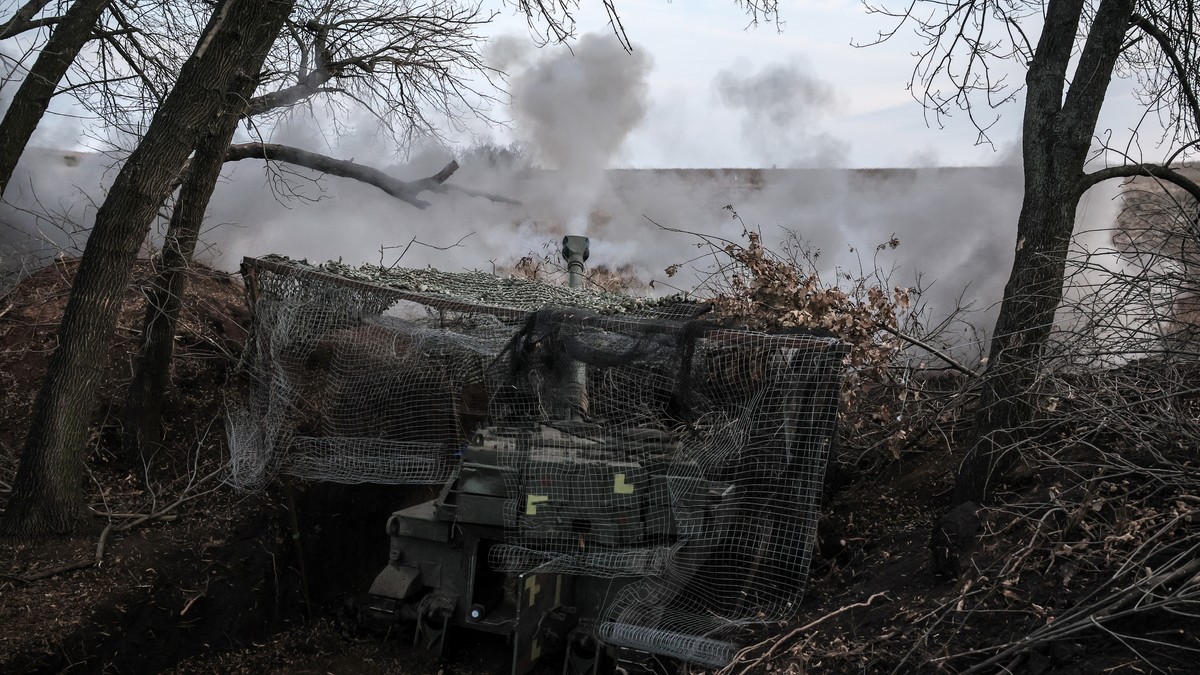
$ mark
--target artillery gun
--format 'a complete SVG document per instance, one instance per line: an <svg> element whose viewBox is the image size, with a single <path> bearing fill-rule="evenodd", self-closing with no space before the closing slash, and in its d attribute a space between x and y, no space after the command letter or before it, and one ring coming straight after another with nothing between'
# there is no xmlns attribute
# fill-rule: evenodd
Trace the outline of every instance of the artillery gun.
<svg viewBox="0 0 1200 675"><path fill-rule="evenodd" d="M388 564L375 579L368 599L357 607L360 619L385 629L405 621L415 624L415 643L440 655L451 627L507 635L512 643L512 673L522 675L549 655L561 654L564 673L598 673L606 651L612 663L637 658L637 654L600 648L596 640L598 630L618 635L617 627L599 623L616 591L666 563L664 543L677 541L677 525L670 514L668 482L675 476L686 481L695 471L670 434L648 428L605 437L598 426L573 422L527 428L490 428L481 430L464 450L459 474L435 499L394 513L386 525L391 544ZM574 574L552 558L523 572L509 563L513 533L505 533L506 521L519 523L517 537L532 548L554 549L565 537L575 541L573 567L616 553L631 559L629 576ZM703 642L707 655L689 647L683 655L707 665L724 665L737 649L725 641L661 635L676 642ZM727 484L705 483L691 518L709 520ZM581 486L609 485L609 490L581 494ZM512 459L517 453L529 458L520 469Z"/></svg>
<svg viewBox="0 0 1200 675"><path fill-rule="evenodd" d="M248 286L263 290L256 304L257 352L249 359L263 398L247 427L231 426L235 474L259 481L267 470L317 480L439 484L437 498L394 512L386 523L390 557L352 614L395 635L404 625L417 645L441 654L458 630L475 630L509 637L514 675L559 658L565 675L624 670L663 656L715 668L730 663L752 626L793 616L804 592L836 417L845 346L835 339L803 333L780 335L728 329L700 319L696 305L640 304L578 291L553 307L507 304L504 299L551 292L512 283L479 293L480 278L470 277L474 303L432 292L432 282L387 287L383 272L362 273L258 260ZM568 237L563 246L570 270L581 273L587 239ZM430 310L396 317L397 298ZM434 281L447 287L460 281L441 273Z"/></svg>

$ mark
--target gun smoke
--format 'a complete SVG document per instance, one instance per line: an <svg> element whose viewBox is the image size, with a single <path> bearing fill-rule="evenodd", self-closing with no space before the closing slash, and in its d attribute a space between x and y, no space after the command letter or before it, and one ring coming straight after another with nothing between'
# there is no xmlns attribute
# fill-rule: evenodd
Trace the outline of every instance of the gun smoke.
<svg viewBox="0 0 1200 675"><path fill-rule="evenodd" d="M825 116L837 111L838 100L834 86L810 73L806 62L796 59L790 62L769 64L757 71L749 71L745 63L719 72L713 82L713 87L722 104L742 115L742 136L744 141L757 150L764 165L798 167L839 167L848 152L848 142L825 133L813 133L812 128Z"/></svg>
<svg viewBox="0 0 1200 675"><path fill-rule="evenodd" d="M878 170L812 169L616 169L631 133L669 102L655 101L647 79L653 64L642 48L626 54L611 35L584 35L571 49L553 49L532 53L500 44L491 53L512 71L512 114L521 146L515 154L480 148L458 154L461 167L448 182L520 200L519 206L456 193L423 195L432 204L422 211L363 184L291 167L245 162L228 165L211 204L202 261L233 270L243 256L276 252L299 258L392 264L412 239L449 250L413 245L399 263L406 266L493 270L528 254L554 253L554 242L569 231L592 237L592 262L627 267L642 279L668 282L686 290L695 279L665 279L664 267L695 258L697 237L657 226L741 240L744 225L761 229L767 244L776 247L790 229L817 251L823 272L883 269L896 286L931 285L926 300L938 310L949 310L962 299L984 309L998 301L1011 264L1014 228L1022 190L1021 167L1011 163L993 167ZM786 166L837 165L844 141L823 138L819 120L837 108L837 88L810 75L799 61L770 66L739 76L734 68L722 72L713 85L723 103L743 116L742 139L762 145L764 159ZM38 185L37 195L20 195L0 215L0 238L20 249L14 229L33 237L76 253L82 238L43 236L50 221L29 216L40 208L61 211L68 228L86 228L102 193L107 158L96 154L30 150L23 159L13 185ZM418 150L402 162L371 133L368 119L342 116L338 124L357 131L333 146L301 115L275 128L271 141L294 143L373 166L404 180L432 175L455 155L437 143ZM901 247L875 260L875 246L896 235ZM1109 216L1093 207L1093 224ZM732 220L726 206L733 206L743 220ZM990 318L982 314L976 323L990 327ZM10 255L2 264L22 263Z"/></svg>

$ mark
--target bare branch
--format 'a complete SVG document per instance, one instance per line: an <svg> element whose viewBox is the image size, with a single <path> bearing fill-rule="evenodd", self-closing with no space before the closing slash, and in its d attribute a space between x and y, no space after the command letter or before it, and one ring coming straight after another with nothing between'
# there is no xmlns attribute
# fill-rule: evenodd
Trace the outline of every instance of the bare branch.
<svg viewBox="0 0 1200 675"><path fill-rule="evenodd" d="M978 373L964 366L941 350L926 342L902 332L885 324L879 324L879 328L895 336L908 343L918 347L935 356L944 362L952 368L974 379L979 377Z"/></svg>
<svg viewBox="0 0 1200 675"><path fill-rule="evenodd" d="M1155 40L1170 63L1176 77L1177 83L1191 113L1194 123L1200 125L1200 102L1192 85L1192 79L1195 75L1189 74L1174 45L1166 34L1145 17L1135 12L1132 18L1132 24L1140 29Z"/></svg>
<svg viewBox="0 0 1200 675"><path fill-rule="evenodd" d="M43 26L50 25L58 22L59 17L53 17L37 19L32 18L48 4L51 0L30 0L17 10L12 17L0 25L0 40L8 38L29 30Z"/></svg>
<svg viewBox="0 0 1200 675"><path fill-rule="evenodd" d="M775 655L778 650L799 635L809 631L826 621L847 612L858 608L869 607L879 598L887 599L887 592L879 592L870 596L867 600L850 604L842 607L794 629L782 636L773 637L761 642L742 649L734 658L731 663L718 671L718 675L729 675L734 672L735 666L742 666L738 673L742 675L746 675L754 670L758 666ZM770 647L748 664L743 665L745 660L752 654L765 647Z"/></svg>
<svg viewBox="0 0 1200 675"><path fill-rule="evenodd" d="M427 207L430 203L416 197L419 193L445 181L459 166L453 161L435 175L418 181L402 181L372 167L345 160L341 160L293 147L276 144L247 143L231 145L226 156L226 162L248 159L257 159L286 162L328 174L360 181L374 186L394 197L422 209Z"/></svg>
<svg viewBox="0 0 1200 675"><path fill-rule="evenodd" d="M243 117L252 117L273 110L292 106L319 93L330 93L342 91L335 88L325 88L321 86L333 77L326 69L309 71L301 83L252 98L245 112Z"/></svg>
<svg viewBox="0 0 1200 675"><path fill-rule="evenodd" d="M1076 192L1080 195L1091 187L1103 181L1115 178L1127 178L1141 176L1155 177L1169 182L1185 190L1200 203L1200 186L1170 167L1153 164L1130 164L1104 168L1083 176L1077 185Z"/></svg>
<svg viewBox="0 0 1200 675"><path fill-rule="evenodd" d="M477 5L464 5L448 0L397 3L380 0L357 0L333 3L315 1L303 7L271 54L261 80L261 90L269 91L252 99L248 115L282 114L318 94L325 94L333 111L345 105L362 110L377 120L381 129L403 147L420 137L442 137L447 125L456 126L464 116L474 116L488 122L500 73L486 65L479 49L484 40L478 31L496 16Z"/></svg>

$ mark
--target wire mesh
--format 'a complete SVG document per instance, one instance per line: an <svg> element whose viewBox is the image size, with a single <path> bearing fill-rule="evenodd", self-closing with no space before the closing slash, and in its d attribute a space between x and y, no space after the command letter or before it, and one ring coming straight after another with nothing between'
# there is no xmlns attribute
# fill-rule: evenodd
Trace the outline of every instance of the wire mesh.
<svg viewBox="0 0 1200 675"><path fill-rule="evenodd" d="M778 335L726 329L694 318L701 309L669 300L646 301L477 275L439 275L432 284L374 269L349 273L343 265L320 267L273 258L245 261L256 321L245 367L252 377L251 394L230 418L234 479L245 488L259 488L275 474L338 482L436 483L453 480L468 449L502 467L504 542L489 549L492 567L515 574L535 571L635 580L622 586L600 621L600 636L648 651L712 662L730 650L724 642L746 623L777 620L792 615L804 592L839 399L839 384L845 350L838 340L804 334Z"/></svg>

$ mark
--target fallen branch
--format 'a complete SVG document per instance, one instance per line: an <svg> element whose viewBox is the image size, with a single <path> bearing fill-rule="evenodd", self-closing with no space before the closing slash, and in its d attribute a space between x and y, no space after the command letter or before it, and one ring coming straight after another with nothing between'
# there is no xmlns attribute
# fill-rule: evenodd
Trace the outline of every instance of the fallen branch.
<svg viewBox="0 0 1200 675"><path fill-rule="evenodd" d="M110 522L103 530L98 541L94 558L90 560L79 561L41 571L34 574L23 576L12 576L6 575L7 577L26 584L65 573L89 568L95 566L99 566L102 562L106 544L108 537L113 530L113 526Z"/></svg>
<svg viewBox="0 0 1200 675"><path fill-rule="evenodd" d="M1061 640L1094 627L1102 627L1102 623L1142 611L1149 611L1150 606L1137 606L1138 602L1155 590L1184 578L1185 585L1196 583L1194 576L1200 569L1200 559L1194 559L1180 567L1154 575L1113 594L1087 607L1060 618L1053 623L1018 640L1005 645L953 655L945 659L995 651L991 657L963 671L962 675L990 671L997 663L1026 653L1043 645Z"/></svg>
<svg viewBox="0 0 1200 675"><path fill-rule="evenodd" d="M887 325L880 324L879 328L899 338L904 341L921 348L944 362L954 369L972 378L980 377L978 373L964 366L952 358L936 348L918 339L903 333Z"/></svg>
<svg viewBox="0 0 1200 675"><path fill-rule="evenodd" d="M12 575L5 575L5 577L14 581L25 584L59 575L68 572L90 568L96 564L94 560L85 560L53 568L29 575L22 576Z"/></svg>
<svg viewBox="0 0 1200 675"><path fill-rule="evenodd" d="M781 637L771 638L747 647L738 652L730 664L718 671L718 675L729 675L737 664L754 652L769 645L769 649L740 671L738 675L745 675L754 668L773 656L780 647L798 635L808 631L830 619L853 609L870 606L874 601L882 597L886 597L886 592L880 592L874 594L864 601L847 605L824 615L802 626L796 628Z"/></svg>
<svg viewBox="0 0 1200 675"><path fill-rule="evenodd" d="M134 513L117 513L100 511L94 508L89 507L90 512L94 516L102 518L130 518L149 517L164 522L172 522L178 519L178 516L174 514L165 514L155 517L154 514Z"/></svg>
<svg viewBox="0 0 1200 675"><path fill-rule="evenodd" d="M348 160L342 160L290 146L261 143L232 144L227 150L225 161L230 162L252 159L283 162L300 166L327 174L359 181L377 187L390 195L423 210L431 204L417 196L424 192L446 193L453 191L477 197L483 197L495 202L519 205L520 201L497 195L444 183L460 166L453 160L435 174L415 181L400 180L377 169ZM186 169L180 175L185 175Z"/></svg>
<svg viewBox="0 0 1200 675"><path fill-rule="evenodd" d="M65 573L94 567L98 567L102 564L108 538L112 532L125 532L152 520L166 520L169 512L186 502L207 494L213 490L206 490L202 492L190 492L191 489L213 479L223 471L225 467L221 467L193 483L172 503L152 513L144 514L111 514L115 517L126 516L134 519L119 525L110 522L104 529L99 537L93 559L79 561L27 575L2 575L7 579L26 584Z"/></svg>

